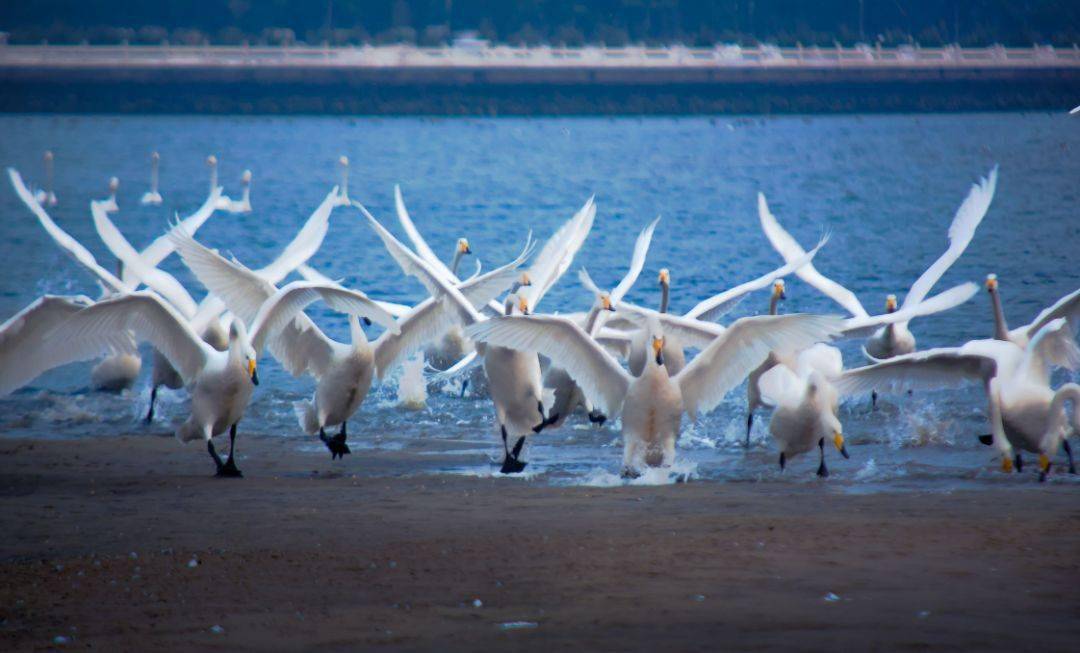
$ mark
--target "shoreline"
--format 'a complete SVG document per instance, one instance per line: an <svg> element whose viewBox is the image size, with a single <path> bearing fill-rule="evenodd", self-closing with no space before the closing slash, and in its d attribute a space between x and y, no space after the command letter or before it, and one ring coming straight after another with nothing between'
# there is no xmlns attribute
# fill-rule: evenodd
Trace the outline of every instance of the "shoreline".
<svg viewBox="0 0 1080 653"><path fill-rule="evenodd" d="M550 487L520 481L450 476L409 476L405 458L392 452L357 452L343 464L332 464L327 454L298 451L292 438L243 437L236 441L244 480L214 479L206 452L165 437L134 435L82 440L0 439L0 564L8 581L0 590L0 640L8 651L50 647L59 635L71 646L116 650L181 650L195 648L477 650L509 645L527 651L574 645L589 649L819 649L845 643L860 648L1073 649L1079 637L1080 589L1073 580L1080 569L1080 515L1072 486L1052 485L943 493L836 494L814 486L698 482L652 487ZM381 471L379 476L353 475L361 469Z"/></svg>

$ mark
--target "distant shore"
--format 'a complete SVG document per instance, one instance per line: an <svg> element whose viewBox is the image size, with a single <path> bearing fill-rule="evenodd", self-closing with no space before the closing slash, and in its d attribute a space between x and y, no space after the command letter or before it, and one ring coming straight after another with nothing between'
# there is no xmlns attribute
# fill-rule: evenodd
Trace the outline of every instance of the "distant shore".
<svg viewBox="0 0 1080 653"><path fill-rule="evenodd" d="M245 479L215 479L204 448L146 434L72 440L0 439L0 648L9 651L61 648L120 651L209 649L426 650L714 650L1074 650L1078 639L1080 544L1075 487L1049 484L947 493L843 494L823 483L783 486L767 483L688 483L661 487L557 488L522 480L413 475L396 452L360 452L333 464L324 451L297 452L297 439L241 436L236 442Z"/></svg>
<svg viewBox="0 0 1080 653"><path fill-rule="evenodd" d="M734 53L721 49L602 50L502 49L468 52L449 49L390 48L350 49L46 47L10 46L0 49L0 112L303 114L370 115L640 115L816 113L1012 110L1068 110L1080 96L1080 55L1070 50L989 48L964 50L748 49Z"/></svg>

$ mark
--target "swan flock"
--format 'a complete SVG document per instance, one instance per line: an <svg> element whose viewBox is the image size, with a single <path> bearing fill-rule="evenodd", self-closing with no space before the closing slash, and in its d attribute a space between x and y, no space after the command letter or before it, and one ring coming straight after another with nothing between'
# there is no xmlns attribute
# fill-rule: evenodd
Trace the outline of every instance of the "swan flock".
<svg viewBox="0 0 1080 653"><path fill-rule="evenodd" d="M465 233L458 234L449 265L438 257L411 220L400 188L394 187L396 214L408 245L348 194L348 158L339 158L340 178L272 262L258 269L201 244L196 233L216 212L251 213L251 171L241 176L241 199L229 199L218 184L218 158L207 157L211 185L206 200L189 215L162 222L162 235L141 250L130 243L110 216L122 215L118 179L110 177L108 198L90 202L90 219L113 260L101 264L46 211L60 202L53 188L54 155L45 153L44 188L32 189L15 169L7 170L12 189L56 245L100 285L99 297L43 295L0 325L0 396L13 392L49 369L77 361L100 359L91 373L92 388L109 392L132 387L141 370L140 343L152 346L150 401L146 422L152 422L158 387L183 388L190 396L190 415L174 430L179 441L203 441L219 477L240 477L234 452L239 425L257 390L259 361L268 354L294 377L311 376L313 395L294 401L298 434L320 438L335 460L350 454L346 424L356 417L372 386L401 368L402 409L424 404L427 384L453 379L492 401L501 474L522 472L527 442L571 419L616 423L622 434L622 475L633 478L649 468L671 468L683 422L712 410L746 381L746 445L757 413L770 412L768 429L781 471L795 455L817 455L819 476L829 476L826 452L850 457L838 406L848 396L868 397L873 411L879 395L972 384L985 395L987 428L977 436L1005 471L1022 471L1025 453L1035 456L1041 481L1051 473L1053 459L1063 453L1068 473L1076 473L1069 438L1080 434L1080 384L1052 384L1054 369L1080 370L1080 289L1065 296L1026 325L1009 330L1003 303L1007 290L991 272L982 285L988 297L986 339L920 351L912 325L974 298L981 286L968 282L934 293L934 287L972 241L995 196L998 168L971 186L943 235L944 250L911 285L901 300L890 293L875 314L850 290L817 270L828 235L807 249L785 230L761 193L757 199L759 225L778 256L776 269L704 299L686 313L673 310L668 297L677 269L660 269L654 278L662 295L658 307L639 306L624 299L644 269L658 218L642 226L618 285L602 289L581 265L575 274L589 295L587 311L541 313L542 299L572 267L598 216L593 197L544 241L522 232L517 256L490 271L460 263L474 252ZM413 306L380 300L335 281L307 263L322 245L332 213L379 241L402 271L425 287L426 298ZM837 304L836 314L784 313L788 278L793 275ZM349 340L329 338L304 312L313 302L322 302L349 323ZM738 302L758 292L768 293L767 312L734 320L725 319ZM158 265L175 253L203 288L188 288ZM150 156L150 185L139 204L161 206L158 152ZM836 341L861 339L864 364L846 368ZM228 433L228 452L220 454L214 440Z"/></svg>

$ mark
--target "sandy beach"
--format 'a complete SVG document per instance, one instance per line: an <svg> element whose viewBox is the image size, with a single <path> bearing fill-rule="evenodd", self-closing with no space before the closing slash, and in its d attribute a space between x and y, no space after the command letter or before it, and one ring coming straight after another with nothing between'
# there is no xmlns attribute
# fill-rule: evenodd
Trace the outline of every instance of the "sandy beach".
<svg viewBox="0 0 1080 653"><path fill-rule="evenodd" d="M0 565L0 645L4 650L83 649L106 650L352 650L374 648L398 650L672 650L857 649L1075 650L1080 643L1080 512L1073 487L1052 485L951 493L839 494L822 485L693 482L662 487L554 488L516 480L411 475L399 454L366 452L332 464L328 455L297 452L295 439L251 436L238 441L244 480L211 479L209 460L200 447L181 447L173 438L144 435L83 440L7 440L0 444Z"/></svg>

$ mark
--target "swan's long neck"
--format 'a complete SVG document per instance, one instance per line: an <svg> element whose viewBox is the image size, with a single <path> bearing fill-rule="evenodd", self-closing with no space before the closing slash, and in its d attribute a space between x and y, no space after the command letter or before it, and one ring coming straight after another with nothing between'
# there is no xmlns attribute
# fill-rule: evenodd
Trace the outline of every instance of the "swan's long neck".
<svg viewBox="0 0 1080 653"><path fill-rule="evenodd" d="M777 316L778 310L779 296L774 292L771 296L769 308L769 316Z"/></svg>
<svg viewBox="0 0 1080 653"><path fill-rule="evenodd" d="M241 201L246 204L250 202L250 195L251 185L250 181L245 181L243 185L243 189Z"/></svg>
<svg viewBox="0 0 1080 653"><path fill-rule="evenodd" d="M341 188L340 190L342 197L348 197L348 182L349 172L347 166L342 166L341 179Z"/></svg>
<svg viewBox="0 0 1080 653"><path fill-rule="evenodd" d="M348 317L352 345L356 349L362 350L370 348L370 344L357 316L354 314L349 314Z"/></svg>
<svg viewBox="0 0 1080 653"><path fill-rule="evenodd" d="M670 292L669 283L661 283L661 297L659 311L661 313L667 313L669 304Z"/></svg>
<svg viewBox="0 0 1080 653"><path fill-rule="evenodd" d="M54 187L54 166L52 157L48 157L45 159L46 177L46 189L49 194L53 193Z"/></svg>
<svg viewBox="0 0 1080 653"><path fill-rule="evenodd" d="M507 317L513 314L514 302L512 295L511 297L508 297L504 305L504 312Z"/></svg>
<svg viewBox="0 0 1080 653"><path fill-rule="evenodd" d="M594 303L586 317L585 329L586 333L592 335L600 314L600 306Z"/></svg>
<svg viewBox="0 0 1080 653"><path fill-rule="evenodd" d="M159 163L156 158L152 160L151 181L151 192L158 192L159 176L159 169L158 171Z"/></svg>
<svg viewBox="0 0 1080 653"><path fill-rule="evenodd" d="M1005 341L1009 341L1009 334L998 290L994 290L990 292L992 308L994 313L995 331L994 338L1000 340Z"/></svg>
<svg viewBox="0 0 1080 653"><path fill-rule="evenodd" d="M454 256L452 261L451 270L452 274L456 277L459 264L462 257L462 253L460 247L456 247Z"/></svg>
<svg viewBox="0 0 1080 653"><path fill-rule="evenodd" d="M211 194L218 186L218 175L216 163L211 165L210 180L210 188Z"/></svg>

